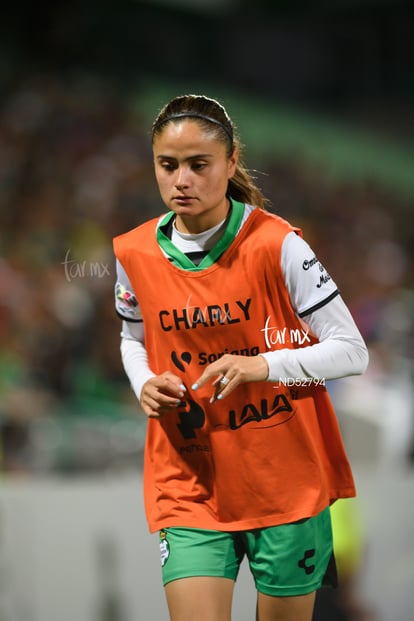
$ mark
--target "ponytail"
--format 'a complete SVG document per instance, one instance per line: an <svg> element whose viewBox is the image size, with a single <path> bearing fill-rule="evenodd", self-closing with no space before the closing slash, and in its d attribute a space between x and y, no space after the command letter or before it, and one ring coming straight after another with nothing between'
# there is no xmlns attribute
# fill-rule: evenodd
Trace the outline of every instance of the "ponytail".
<svg viewBox="0 0 414 621"><path fill-rule="evenodd" d="M242 160L241 147L239 147L239 158L234 176L229 181L227 194L235 200L241 202L249 204L264 210L266 210L269 201L263 194L259 188L257 187L251 174L245 167ZM236 137L235 142L239 142ZM237 148L235 144L233 148Z"/></svg>

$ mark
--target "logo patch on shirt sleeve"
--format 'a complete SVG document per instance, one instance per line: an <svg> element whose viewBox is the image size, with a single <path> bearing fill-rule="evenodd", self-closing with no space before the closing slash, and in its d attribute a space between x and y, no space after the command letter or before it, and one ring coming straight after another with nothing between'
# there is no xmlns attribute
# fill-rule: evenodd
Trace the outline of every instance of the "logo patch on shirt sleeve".
<svg viewBox="0 0 414 621"><path fill-rule="evenodd" d="M116 306L117 310L122 314L133 317L135 319L141 319L141 315L137 300L133 292L125 288L121 283L117 282L115 286L115 290Z"/></svg>

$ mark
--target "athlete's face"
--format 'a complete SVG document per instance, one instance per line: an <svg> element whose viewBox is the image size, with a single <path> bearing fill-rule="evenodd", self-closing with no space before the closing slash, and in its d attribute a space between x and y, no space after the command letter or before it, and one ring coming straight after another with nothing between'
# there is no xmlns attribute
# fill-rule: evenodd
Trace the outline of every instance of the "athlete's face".
<svg viewBox="0 0 414 621"><path fill-rule="evenodd" d="M210 228L225 218L227 213L229 204L226 195L228 181L235 173L237 161L237 151L228 159L225 145L217 139L213 132L208 133L195 121L185 119L177 123L169 123L155 139L153 146L155 173L160 193L166 207L177 214L176 223L178 229L184 232L199 232Z"/></svg>

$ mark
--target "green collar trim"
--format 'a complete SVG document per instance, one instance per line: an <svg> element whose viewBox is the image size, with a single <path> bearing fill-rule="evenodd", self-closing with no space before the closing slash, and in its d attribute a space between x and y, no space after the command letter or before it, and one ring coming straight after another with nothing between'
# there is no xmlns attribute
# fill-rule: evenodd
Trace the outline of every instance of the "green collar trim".
<svg viewBox="0 0 414 621"><path fill-rule="evenodd" d="M164 217L157 229L156 234L157 240L160 246L163 250L172 260L173 264L182 269L189 271L201 271L213 265L217 260L221 256L234 240L240 227L244 212L244 204L230 198L231 206L231 213L225 230L222 236L215 245L203 259L199 265L195 265L185 254L180 251L164 233L161 228L167 225L175 217L175 213L171 211Z"/></svg>

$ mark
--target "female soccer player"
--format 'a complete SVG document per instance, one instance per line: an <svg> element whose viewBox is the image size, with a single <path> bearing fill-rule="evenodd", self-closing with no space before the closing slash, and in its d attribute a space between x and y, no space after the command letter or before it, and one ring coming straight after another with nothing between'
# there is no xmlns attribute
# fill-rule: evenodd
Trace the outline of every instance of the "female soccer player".
<svg viewBox="0 0 414 621"><path fill-rule="evenodd" d="M241 561L246 554L257 590L257 620L262 621L311 621L316 589L335 579L329 506L338 498L355 496L355 485L325 384L327 380L364 372L368 362L367 348L334 282L295 226L265 210L266 201L241 161L240 144L233 123L220 103L204 96L190 95L175 98L161 110L151 127L156 181L167 212L114 239L117 262L116 309L123 320L121 350L124 367L148 422L144 466L145 506L150 532L159 531L162 572L171 621L230 621L233 589Z"/></svg>

